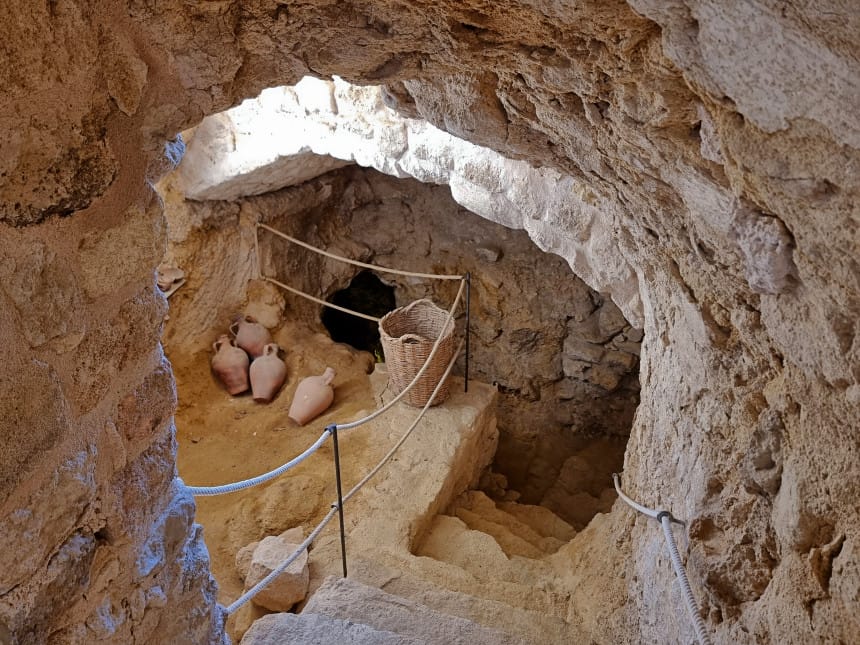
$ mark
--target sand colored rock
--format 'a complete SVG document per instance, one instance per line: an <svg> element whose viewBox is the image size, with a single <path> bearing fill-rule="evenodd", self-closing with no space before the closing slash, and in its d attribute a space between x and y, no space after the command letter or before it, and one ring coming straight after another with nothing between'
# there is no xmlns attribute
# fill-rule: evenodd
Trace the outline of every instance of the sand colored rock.
<svg viewBox="0 0 860 645"><path fill-rule="evenodd" d="M322 615L305 613L301 615L279 613L265 616L256 620L242 639L241 645L285 645L293 643L307 645L327 645L334 642L344 645L418 645L424 641L411 638L407 635L377 629L349 620L341 620Z"/></svg>
<svg viewBox="0 0 860 645"><path fill-rule="evenodd" d="M307 552L303 552L284 572L278 576L251 601L256 604L272 611L287 611L295 604L304 599L307 593L309 577ZM246 575L244 575L246 590L251 588L275 569L298 548L298 543L292 543L279 536L268 536L258 543L252 552Z"/></svg>
<svg viewBox="0 0 860 645"><path fill-rule="evenodd" d="M570 178L570 201L526 225L540 247L561 255L593 284L608 284L622 312L641 311L642 345L642 396L624 463L627 491L643 503L665 506L688 522L690 576L716 641L851 641L860 629L856 611L859 448L853 440L860 417L858 224L857 14L851 3L652 1L482 5L473 1L369 4L308 2L279 8L239 3L94 5L26 2L6 4L0 140L0 270L0 361L4 366L2 393L49 389L44 414L22 414L18 397L2 397L2 417L13 419L14 437L3 453L0 531L29 548L7 548L0 569L16 581L0 599L2 631L39 642L219 642L220 618L192 503L176 480L171 396L153 402L153 423L129 452L117 422L118 408L164 362L158 343L165 302L153 289L159 206L149 186L176 158L175 134L269 86L294 83L309 73L386 85L389 103L480 144ZM617 504L610 515L598 515L561 554L569 559L570 609L591 639L605 642L690 640L689 625L671 611L674 580L653 525ZM235 283L240 292L254 266L247 253L213 292ZM108 262L88 249L135 247L141 230L144 242L122 262ZM237 206L217 208L222 219L242 217ZM454 185L473 204L487 194ZM587 260L577 249L589 240Z"/></svg>
<svg viewBox="0 0 860 645"><path fill-rule="evenodd" d="M328 578L317 591L306 606L305 611L312 614L324 614L345 620L365 623L380 629L403 635L409 640L414 639L420 642L435 644L482 642L503 645L522 644L521 640L462 618L437 612L420 604L387 594L381 590L346 579Z"/></svg>

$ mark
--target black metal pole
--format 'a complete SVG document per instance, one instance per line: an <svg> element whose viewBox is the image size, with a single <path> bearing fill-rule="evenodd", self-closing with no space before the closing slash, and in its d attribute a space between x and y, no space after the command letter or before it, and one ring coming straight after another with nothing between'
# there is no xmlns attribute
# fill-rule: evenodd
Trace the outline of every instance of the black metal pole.
<svg viewBox="0 0 860 645"><path fill-rule="evenodd" d="M469 377L470 351L470 326L471 294L471 272L465 273L466 285L466 308L465 341L465 359L464 382L464 391L468 393Z"/></svg>
<svg viewBox="0 0 860 645"><path fill-rule="evenodd" d="M337 504L339 519L342 562L343 574L344 578L347 577L347 561L346 556L345 533L341 476L338 437L336 423L327 428L333 439L333 444L335 468L337 496Z"/></svg>

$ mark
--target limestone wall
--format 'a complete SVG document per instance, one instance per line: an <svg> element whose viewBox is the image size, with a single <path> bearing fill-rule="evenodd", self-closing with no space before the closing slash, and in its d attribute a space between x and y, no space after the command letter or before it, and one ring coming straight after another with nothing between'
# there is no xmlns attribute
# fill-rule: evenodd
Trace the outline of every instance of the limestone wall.
<svg viewBox="0 0 860 645"><path fill-rule="evenodd" d="M396 104L464 138L569 174L585 186L570 199L595 209L637 275L643 308L642 399L626 458L625 484L644 503L667 507L689 521L691 578L718 642L850 642L860 629L854 607L860 585L858 538L860 379L858 228L858 12L848 1L727 3L705 0L494 4L491 12L472 2L250 4L229 1L204 3L6 3L0 11L7 32L2 52L0 190L4 441L0 527L7 548L0 561L0 636L34 643L55 632L55 642L145 642L206 641L213 609L187 497L172 485L171 376L161 370L157 336L163 307L151 284L161 217L145 181L160 174L164 142L201 119L269 86L295 83L301 76L339 74L353 83L386 83ZM674 600L672 579L655 526L617 506L612 515L576 537L571 573L580 582L571 613L600 642L681 640L691 633ZM581 235L578 207L543 222L546 248L564 250L563 241Z"/></svg>

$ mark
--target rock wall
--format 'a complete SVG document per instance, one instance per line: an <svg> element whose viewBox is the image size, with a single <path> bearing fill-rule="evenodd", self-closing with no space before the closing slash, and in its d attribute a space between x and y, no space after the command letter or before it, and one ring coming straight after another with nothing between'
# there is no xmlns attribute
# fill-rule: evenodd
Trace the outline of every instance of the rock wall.
<svg viewBox="0 0 860 645"><path fill-rule="evenodd" d="M193 524L194 501L175 477L175 442L172 415L176 400L170 368L158 344L165 302L154 286L152 267L164 251L164 225L155 193L140 191L142 199L120 218L94 209L89 217L55 220L38 227L7 228L0 240L0 301L4 373L0 377L0 403L5 429L0 470L0 534L6 547L0 557L0 643L82 643L105 639L117 642L175 642L187 638L203 643L220 631L207 555L198 527Z"/></svg>
<svg viewBox="0 0 860 645"><path fill-rule="evenodd" d="M0 10L7 31L0 68L2 272L3 419L7 420L0 529L6 538L0 608L3 639L38 642L51 633L57 642L206 640L214 614L202 555L190 524L191 501L172 482L171 379L161 368L157 326L163 307L151 284L160 214L146 183L163 171L164 143L185 127L269 86L291 84L306 74L339 75L355 83L388 83L391 101L461 137L569 174L581 183L564 218L547 217L544 228L558 244L582 235L581 205L595 211L638 276L644 319L641 403L626 456L625 485L632 496L689 520L689 570L715 640L776 642L851 641L860 630L855 606L860 588L858 533L860 378L858 230L858 11L845 1L724 3L713 0L495 4L490 12L474 2L249 4L227 0L208 4L7 2ZM577 536L571 556L579 591L572 599L572 614L599 642L681 640L691 633L673 595L673 579L654 525L617 505L613 513ZM160 551L180 553L150 571Z"/></svg>

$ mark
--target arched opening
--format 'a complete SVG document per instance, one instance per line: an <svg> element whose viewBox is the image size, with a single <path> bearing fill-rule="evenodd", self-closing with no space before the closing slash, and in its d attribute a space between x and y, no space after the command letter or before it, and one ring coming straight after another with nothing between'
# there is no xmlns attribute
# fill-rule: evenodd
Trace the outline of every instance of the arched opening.
<svg viewBox="0 0 860 645"><path fill-rule="evenodd" d="M347 287L337 291L329 298L329 302L342 307L380 318L395 308L396 304L394 287L387 285L375 274L369 270L363 270L352 279ZM321 314L321 321L335 342L346 343L359 350L370 352L379 358L382 354L377 322L353 316L333 308L324 308Z"/></svg>
<svg viewBox="0 0 860 645"><path fill-rule="evenodd" d="M609 474L620 467L638 397L638 349L641 332L630 325L609 297L589 288L562 257L542 251L527 233L480 216L458 204L450 187L426 180L442 172L425 159L419 167L427 174L408 178L317 156L313 159L265 160L245 178L214 174L230 168L229 160L189 181L197 197L162 186L167 209L201 225L179 238L169 251L188 274L188 286L172 297L166 344L177 378L180 406L176 416L180 473L190 482L238 480L272 468L306 448L325 423L349 421L374 408L385 394L384 371L365 368L374 353L380 357L377 325L283 291L272 280L346 308L379 317L411 301L426 297L448 308L459 283L424 279L362 271L297 245L291 238L341 257L422 274L472 275L472 379L484 396L471 419L486 423L471 447L490 446L478 454L459 455L456 467L435 444L418 466L379 490L416 490L415 482L404 485L409 476L446 479L433 500L412 517L406 564L414 555L431 557L437 565L501 572L498 580L553 577L540 562L572 539L598 513L608 511L614 500ZM222 586L222 602L233 601L243 589L235 554L244 546L303 526L307 531L330 507L331 464L324 460L303 462L301 474L286 474L269 487L200 501L197 511L213 555L212 569ZM268 406L259 406L246 397L229 397L210 381L202 339L215 330L189 327L222 319L240 308L265 322L286 354L288 377L284 393ZM313 430L297 427L284 419L298 380L331 365L337 370L334 415ZM346 435L344 449L350 454L344 477L357 481L373 464L367 462L380 434L395 437L413 420L402 416L369 442L359 433ZM204 120L191 141L186 161L208 160L223 131ZM476 538L497 546L489 559L460 562L457 554L475 547ZM458 427L456 419L422 436L466 436L476 428ZM227 624L237 638L247 616ZM315 556L318 573L330 565L319 550ZM192 342L200 348L183 359L181 346ZM259 182L284 175L294 178L285 184ZM313 88L338 98L337 85ZM295 179L292 166L313 173ZM242 185L253 186L255 193L242 194ZM465 410L475 401L459 400Z"/></svg>

